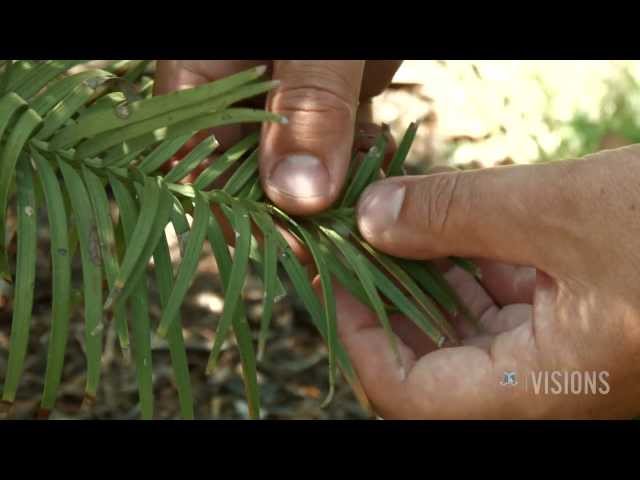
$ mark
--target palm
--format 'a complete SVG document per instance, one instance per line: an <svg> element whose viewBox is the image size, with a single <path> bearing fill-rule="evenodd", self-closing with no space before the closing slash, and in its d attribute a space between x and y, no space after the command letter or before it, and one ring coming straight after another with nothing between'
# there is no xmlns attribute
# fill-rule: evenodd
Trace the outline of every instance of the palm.
<svg viewBox="0 0 640 480"><path fill-rule="evenodd" d="M421 415L421 403L430 403L428 410L443 412L444 417L461 417L476 418L483 412L506 414L499 395L504 396L505 389L499 386L503 371L527 367L523 362L532 343L532 327L536 281L536 272L534 268L512 266L479 260L483 275L481 282L460 268L452 268L445 275L482 327L482 332L459 317L450 319L461 335L462 345L440 349L411 322L401 315L392 318L394 330L402 342L404 370L388 367L396 364L387 339L374 314L342 289L337 292L342 340L353 358L359 375L379 413L386 417L415 417ZM367 358L366 368L359 368L357 358ZM388 401L390 389L397 393L393 401ZM509 358L513 359L512 364L499 365ZM482 392L482 396L473 394Z"/></svg>

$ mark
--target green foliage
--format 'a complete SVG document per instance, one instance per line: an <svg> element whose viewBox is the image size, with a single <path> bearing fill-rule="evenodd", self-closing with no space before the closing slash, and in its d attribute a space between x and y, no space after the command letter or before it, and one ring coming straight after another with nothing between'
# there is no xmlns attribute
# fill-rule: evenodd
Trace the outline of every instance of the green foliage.
<svg viewBox="0 0 640 480"><path fill-rule="evenodd" d="M364 187L385 175L381 168L386 142L382 136L364 157L363 164L353 171L338 207L315 217L293 219L264 199L258 176L258 134L252 134L222 154L220 159L197 174L191 184L179 183L219 146L213 136L205 139L167 173L161 169L196 131L239 122L287 122L281 115L232 106L237 103L270 90L276 83L261 80L265 67L254 68L210 84L151 98L148 78L139 92L132 83L143 78L148 62L118 62L103 70L94 69L70 75L64 72L80 62L7 61L0 73L0 274L15 285L9 360L2 395L2 406L9 410L16 397L27 348L36 274L37 210L45 203L50 234L53 277L52 320L41 412L44 417L55 407L63 367L72 306L71 262L78 254L82 267L87 371L85 405L90 408L98 392L103 331L107 322L114 321L123 355L127 357L132 346L142 419L154 418L151 336L155 331L168 342L183 418L194 418L190 379L179 310L194 278L204 242L209 241L219 268L226 300L206 372L213 372L223 343L229 334L234 334L240 354L250 416L259 419L260 402L254 341L241 296L251 262L262 275L265 288L258 351L266 349L273 301L283 291L277 268L280 263L327 344L330 370L329 402L339 370L355 388L358 381L338 337L332 277L376 311L394 352L398 352L388 315L403 312L440 346L446 338L456 341L454 330L446 321L446 313L467 311L431 264L395 259L375 251L362 240L353 221L353 207ZM301 264L275 223L299 239L308 248L320 278L320 298L314 289L306 267ZM149 309L148 269L152 258L163 312L158 325L152 325ZM17 204L17 256L10 258L4 227L7 210L14 197ZM398 175L415 136L416 125L411 125L386 174ZM181 241L181 261L175 274L172 267L165 230L171 223ZM211 208L221 211L236 234L233 260L217 217ZM233 167L235 171L221 188L211 189L212 183ZM256 246L251 224L261 231L264 242ZM115 219L110 212L111 197L119 211Z"/></svg>
<svg viewBox="0 0 640 480"><path fill-rule="evenodd" d="M632 144L640 142L640 83L626 68L621 70L619 74L606 80L607 92L601 100L599 106L600 114L599 118L594 118L583 111L576 112L568 122L561 122L553 120L550 115L547 122L551 128L559 130L562 139L555 151L547 152L540 149L540 161L561 160L572 157L581 157L598 151L606 147L606 137L614 138L618 142Z"/></svg>

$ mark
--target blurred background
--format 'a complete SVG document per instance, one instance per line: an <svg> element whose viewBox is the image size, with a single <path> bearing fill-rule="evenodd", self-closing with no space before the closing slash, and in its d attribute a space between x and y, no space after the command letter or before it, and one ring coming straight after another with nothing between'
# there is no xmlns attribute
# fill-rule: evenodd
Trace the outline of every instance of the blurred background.
<svg viewBox="0 0 640 480"><path fill-rule="evenodd" d="M421 124L408 161L412 172L422 172L434 165L453 165L464 168L479 168L505 164L563 160L599 150L640 142L640 61L406 61L398 72L390 89L374 100L375 120L389 124L397 141L412 120ZM319 408L328 390L326 350L303 308L293 296L278 300L264 361L258 364L264 419L354 419L371 418L345 383L339 382L334 400L326 409ZM199 271L182 311L185 341L188 351L197 418L247 418L247 411L237 352L231 339L225 344L217 373L209 378L203 374L223 305L222 291L212 253L207 248L202 254ZM73 317L60 397L51 419L98 418L134 419L139 415L134 369L124 363L113 329L106 330L102 379L97 402L91 411L80 410L84 386L83 321L77 310ZM51 292L48 235L44 218L40 234L39 276L28 356L15 407L16 418L33 418L42 392L50 318ZM156 419L179 418L178 404L166 342L153 339L154 386ZM12 313L5 286L0 285L0 383L5 376ZM248 315L256 335L262 308L262 287L257 276L249 276L244 292ZM151 311L153 321L157 322L161 313L155 301ZM179 248L174 241L171 248L176 256Z"/></svg>
<svg viewBox="0 0 640 480"><path fill-rule="evenodd" d="M393 88L376 99L376 121L389 123L397 136L414 119L421 119L421 126L409 160L418 170L433 164L446 164L464 167L487 167L502 164L558 160L640 141L640 62L634 61L405 61L395 77Z"/></svg>

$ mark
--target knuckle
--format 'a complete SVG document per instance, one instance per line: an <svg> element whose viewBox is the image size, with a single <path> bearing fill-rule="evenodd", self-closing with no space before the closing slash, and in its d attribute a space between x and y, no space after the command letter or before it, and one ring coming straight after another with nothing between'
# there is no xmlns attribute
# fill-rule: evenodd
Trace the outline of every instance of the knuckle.
<svg viewBox="0 0 640 480"><path fill-rule="evenodd" d="M461 188L462 178L462 172L433 175L423 187L419 191L419 196L417 204L421 206L422 210L420 217L424 223L423 226L425 230L433 233L440 234L444 233L452 220L453 212L468 208L469 200L469 193L465 188Z"/></svg>
<svg viewBox="0 0 640 480"><path fill-rule="evenodd" d="M360 61L329 61L323 62L299 60L290 60L278 62L277 75L282 81L274 97L274 101L277 97L278 108L298 112L302 111L309 112L347 114L355 119L355 109L358 103L358 96L362 75L358 73Z"/></svg>
<svg viewBox="0 0 640 480"><path fill-rule="evenodd" d="M355 109L352 102L344 95L338 93L335 89L312 84L303 84L301 85L284 85L278 90L277 97L277 110L283 113L294 112L314 113L353 117Z"/></svg>

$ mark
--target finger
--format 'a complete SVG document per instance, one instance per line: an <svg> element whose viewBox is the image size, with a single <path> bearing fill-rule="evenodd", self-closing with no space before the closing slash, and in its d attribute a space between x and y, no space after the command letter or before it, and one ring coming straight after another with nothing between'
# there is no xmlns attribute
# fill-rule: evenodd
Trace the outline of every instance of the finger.
<svg viewBox="0 0 640 480"><path fill-rule="evenodd" d="M156 67L154 90L154 94L161 94L190 88L230 76L239 72L265 63L264 61L256 60L158 60Z"/></svg>
<svg viewBox="0 0 640 480"><path fill-rule="evenodd" d="M409 177L398 177L377 182L367 188L358 204L358 222L361 233L372 245L390 254L411 258L435 258L453 255L465 257L492 258L504 262L552 269L565 263L575 249L569 248L582 226L566 220L581 206L565 190L571 166L554 164L550 165L527 165Z"/></svg>
<svg viewBox="0 0 640 480"><path fill-rule="evenodd" d="M419 327L411 320L401 315L394 315L389 318L390 325L393 331L398 337L414 354L417 359L439 348L437 344Z"/></svg>
<svg viewBox="0 0 640 480"><path fill-rule="evenodd" d="M286 125L270 123L264 125L262 131L260 171L265 192L275 204L292 214L305 215L319 212L329 207L337 198L343 186L351 157L355 121L364 65L364 61L276 61L274 65L274 78L280 80L280 85L268 95L268 110L287 116L288 121Z"/></svg>
<svg viewBox="0 0 640 480"><path fill-rule="evenodd" d="M453 266L443 275L447 282L454 290L463 304L471 315L475 318L486 333L497 333L494 331L489 332L487 324L491 324L493 318L500 310L494 301L472 275L459 267ZM479 332L477 326L473 324L462 314L456 315L448 315L449 319L462 339L465 339L477 335Z"/></svg>
<svg viewBox="0 0 640 480"><path fill-rule="evenodd" d="M506 264L484 259L472 259L481 272L480 283L498 305L507 305L517 303L532 304L536 278L535 268ZM446 173L459 171L459 169L450 166L438 165L429 169L428 174ZM449 271L452 267L451 262L438 260L443 271Z"/></svg>
<svg viewBox="0 0 640 480"><path fill-rule="evenodd" d="M365 67L360 98L364 101L372 98L382 93L391 82L396 72L402 64L402 60L371 60L366 62Z"/></svg>
<svg viewBox="0 0 640 480"><path fill-rule="evenodd" d="M484 259L472 259L479 269L481 276L479 280L489 295L500 305L507 305L517 303L532 303L536 284L536 269L531 267L512 265Z"/></svg>
<svg viewBox="0 0 640 480"><path fill-rule="evenodd" d="M407 402L407 396L403 384L407 371L413 367L416 357L415 353L399 338L398 342L398 351L402 358L403 368L399 367L396 357L391 349L385 332L380 326L374 313L367 307L359 302L339 285L334 283L334 287L338 324L338 333L340 340L344 346L363 388L376 411L381 412L380 401L384 391L384 402L393 404L396 409L403 409Z"/></svg>
<svg viewBox="0 0 640 480"><path fill-rule="evenodd" d="M460 169L451 166L443 165L436 165L431 167L427 170L426 174L430 175L440 173L447 173L460 171Z"/></svg>
<svg viewBox="0 0 640 480"><path fill-rule="evenodd" d="M382 165L383 169L387 167L398 149L394 138L386 125L381 126L373 123L363 122L359 122L356 129L353 149L357 159L361 161L364 156L375 144L380 134L384 134L386 141L386 146Z"/></svg>
<svg viewBox="0 0 640 480"><path fill-rule="evenodd" d="M154 94L159 95L190 88L221 79L259 65L264 64L264 61L248 60L162 60L157 62L154 87ZM238 124L207 129L202 135L214 135L220 144L220 151L224 151L245 136L247 132L247 126ZM195 146L195 139L188 142L191 147Z"/></svg>
<svg viewBox="0 0 640 480"><path fill-rule="evenodd" d="M338 332L365 391L378 413L385 418L506 418L522 416L527 413L535 415L534 411L522 412L520 406L526 393L519 389L506 389L499 384L504 371L524 371L533 369L537 361L537 354L531 340L532 336L531 321L493 338L490 349L469 345L435 350L418 359L413 351L400 339L399 346L405 370L400 370L383 331L372 312L337 285L335 291L338 320Z"/></svg>
<svg viewBox="0 0 640 480"><path fill-rule="evenodd" d="M464 340L482 335L489 335L488 339L492 340L491 336L514 328L530 319L532 299L527 303L507 302L499 305L483 285L471 274L458 266L454 266L444 274L445 279L454 290L471 315L477 320L477 324L470 322L464 315L460 314L454 316L448 315L449 319Z"/></svg>
<svg viewBox="0 0 640 480"><path fill-rule="evenodd" d="M539 417L541 412L536 410L536 406L543 408L544 399L532 406L531 393L522 387L518 388L506 387L500 384L505 372L515 372L521 375L527 372L537 370L538 355L533 338L532 321L522 323L519 327L497 335L485 345L468 345L437 350L419 359L407 376L406 387L415 409L404 414L403 418L456 419L494 419ZM387 409L393 410L393 404L384 402Z"/></svg>

